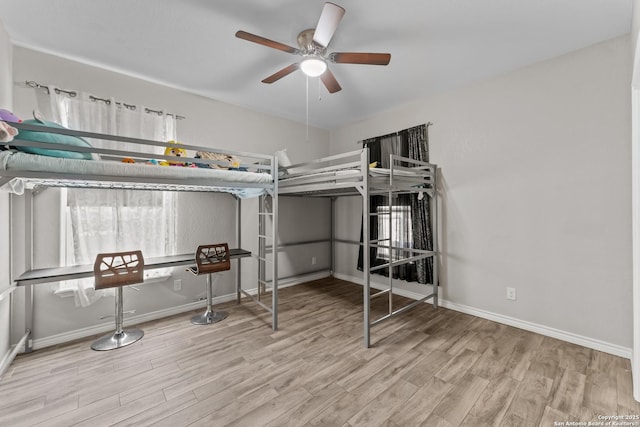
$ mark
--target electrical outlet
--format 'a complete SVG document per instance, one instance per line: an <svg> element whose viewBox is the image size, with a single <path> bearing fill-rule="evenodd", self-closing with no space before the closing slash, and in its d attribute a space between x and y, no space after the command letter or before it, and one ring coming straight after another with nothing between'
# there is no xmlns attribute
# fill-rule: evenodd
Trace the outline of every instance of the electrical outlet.
<svg viewBox="0 0 640 427"><path fill-rule="evenodd" d="M507 287L506 290L506 298L509 300L516 300L516 289L511 287Z"/></svg>
<svg viewBox="0 0 640 427"><path fill-rule="evenodd" d="M174 280L173 290L176 291L180 291L182 288L182 281L181 279L178 279Z"/></svg>
<svg viewBox="0 0 640 427"><path fill-rule="evenodd" d="M311 259L311 264L314 265L317 263L317 259L314 255Z"/></svg>

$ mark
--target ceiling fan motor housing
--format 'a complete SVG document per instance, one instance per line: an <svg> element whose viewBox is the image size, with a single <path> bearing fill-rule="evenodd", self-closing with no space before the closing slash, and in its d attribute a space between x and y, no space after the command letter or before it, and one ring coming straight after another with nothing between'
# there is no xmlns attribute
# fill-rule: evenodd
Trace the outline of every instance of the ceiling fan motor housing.
<svg viewBox="0 0 640 427"><path fill-rule="evenodd" d="M313 37L316 29L308 29L299 33L297 40L298 45L300 49L304 55L313 55L324 56L326 52L326 48L320 45L313 41Z"/></svg>

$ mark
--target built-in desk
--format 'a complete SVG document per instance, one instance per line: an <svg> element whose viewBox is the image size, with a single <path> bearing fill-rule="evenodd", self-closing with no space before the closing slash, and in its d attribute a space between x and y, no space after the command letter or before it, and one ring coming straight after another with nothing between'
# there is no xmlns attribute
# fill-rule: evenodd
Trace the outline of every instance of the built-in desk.
<svg viewBox="0 0 640 427"><path fill-rule="evenodd" d="M91 277L94 275L94 264L88 264L86 265L37 269L27 271L14 280L18 286L31 285L43 283L47 283ZM184 265L195 264L194 253L159 257L145 259L144 268L146 270L174 267ZM251 256L251 252L243 249L230 249L230 258L233 259L247 257Z"/></svg>
<svg viewBox="0 0 640 427"><path fill-rule="evenodd" d="M32 352L32 337L34 301L33 298L32 285L43 283L48 283L90 277L94 276L94 264L89 265L84 265L65 267L46 268L30 270L24 273L14 280L18 286L25 286L25 323L27 332L23 338L25 341L25 352ZM144 268L145 270L174 267L185 265L195 264L195 253L167 256L145 259ZM243 249L230 249L230 259L238 259L252 256L251 252ZM239 268L236 274L236 288L239 289L240 275ZM239 290L237 290L239 299Z"/></svg>

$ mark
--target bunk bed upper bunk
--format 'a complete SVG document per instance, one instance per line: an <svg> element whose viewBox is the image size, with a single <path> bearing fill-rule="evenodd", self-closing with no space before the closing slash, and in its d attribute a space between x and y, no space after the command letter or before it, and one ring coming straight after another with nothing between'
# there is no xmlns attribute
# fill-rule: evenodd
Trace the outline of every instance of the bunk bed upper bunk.
<svg viewBox="0 0 640 427"><path fill-rule="evenodd" d="M36 189L49 187L231 193L238 199L253 197L270 196L274 199L273 205L277 207L277 158L273 155L253 153L195 145L167 142L73 130L48 122L38 124L6 121L0 121L17 129L19 133L10 141L0 141L0 188L18 195L28 192L33 195ZM25 334L20 341L27 353L31 351L34 307L32 286L36 284L87 277L86 266L55 267L33 270L31 257L26 257L24 274L14 278L11 287L1 295L0 299L14 291L19 286L25 286ZM193 253L160 257L146 264L145 268L171 267L193 263ZM25 207L28 217L25 221L25 242L27 254L32 251L33 211ZM241 249L232 249L234 259L252 256L251 252ZM277 300L277 267L273 267L275 291L273 305ZM236 232L240 243L240 212L238 203ZM236 284L239 299L241 287L239 268L236 272ZM277 327L277 310L273 310L273 329ZM25 203L30 204L30 197L25 197ZM273 225L274 236L277 225Z"/></svg>
<svg viewBox="0 0 640 427"><path fill-rule="evenodd" d="M369 195L381 194L418 193L422 192L434 197L437 165L396 155L390 155L390 168L377 167L377 162L372 164L369 160L369 152L368 148L363 149L317 159L309 162L287 166L280 166L278 189L278 194L309 196L334 196L362 194L365 189Z"/></svg>
<svg viewBox="0 0 640 427"><path fill-rule="evenodd" d="M332 201L339 196L362 196L362 236L369 236L369 216L385 217L389 224L389 236L384 239L367 240L363 242L334 239L332 222L332 245L338 242L364 246L370 249L383 249L396 255L389 257L386 263L372 266L370 261L370 250L363 250L363 287L364 343L366 348L371 345L371 327L414 308L428 300L432 300L434 309L438 305L437 238L437 198L436 183L437 165L392 154L389 160L389 168L378 168L377 162L370 163L369 148L359 150L322 158L305 163L281 167L278 179L278 195L330 197ZM433 248L429 250L396 246L391 235L392 208L394 197L400 194L413 194L420 199L427 197L434 203L429 203L432 212ZM388 287L376 293L371 293L371 274L379 270L427 259L433 259L433 275L432 292L398 309L393 308L392 297L394 293L393 275L388 273ZM387 314L371 320L371 300L383 295L388 296L388 309ZM370 196L381 195L387 196L388 208L386 212L370 212ZM332 272L334 267L332 258Z"/></svg>
<svg viewBox="0 0 640 427"><path fill-rule="evenodd" d="M18 129L19 133L11 142L0 142L0 178L0 187L8 186L10 191L18 193L25 187L30 188L39 186L58 187L131 189L153 190L226 192L241 197L256 197L273 188L277 174L277 163L273 155L268 155L184 144L180 144L73 130L59 127L9 122L10 125ZM95 147L87 140L100 141ZM189 155L190 150L196 153Z"/></svg>

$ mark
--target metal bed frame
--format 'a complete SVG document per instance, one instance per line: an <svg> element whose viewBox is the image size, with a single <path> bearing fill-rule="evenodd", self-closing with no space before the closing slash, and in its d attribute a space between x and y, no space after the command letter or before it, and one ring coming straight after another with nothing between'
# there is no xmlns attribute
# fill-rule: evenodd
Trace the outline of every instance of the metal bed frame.
<svg viewBox="0 0 640 427"><path fill-rule="evenodd" d="M236 269L236 291L238 303L244 295L270 313L272 330L278 330L278 195L325 197L331 198L332 231L331 236L331 271L334 272L334 243L361 243L334 239L334 201L338 196L362 195L363 231L365 236L369 235L369 215L382 215L382 213L370 213L370 196L380 194L389 196L389 213L392 213L393 197L403 193L423 193L431 198L434 247L432 251L393 247L391 235L387 242L381 240L365 242L367 247L385 248L400 255L396 261L391 255L389 263L374 267L370 266L369 250L364 250L363 287L364 343L366 347L371 347L371 327L413 308L431 298L435 308L438 304L437 241L437 218L436 165L391 154L388 176L369 173L369 153L368 148L314 160L307 163L293 165L283 169L284 175L280 177L277 156L272 156L190 145L179 145L184 149L200 151L222 151L251 161L240 165L268 171L273 179L267 184L248 184L217 181L212 183L199 179L179 180L160 178L131 178L120 176L80 176L71 174L19 171L0 171L0 185L4 185L14 177L23 178L28 185L26 197L22 197L26 219L24 232L25 246L25 274L29 275L33 267L33 198L42 188L53 187L109 188L172 191L219 192L222 188L258 187L266 191L259 199L258 255L253 255L258 260L258 284L256 293L241 288L240 267ZM433 258L434 281L432 293L399 309L393 310L393 278L389 275L388 289L371 295L371 272L388 267L392 267L426 258ZM13 146L22 145L61 150L96 153L109 160L120 161L123 157L217 164L225 164L218 161L187 157L163 156L158 154L71 146L16 139L10 143L0 143ZM25 286L25 333L15 347L24 345L25 352L32 352L33 302L32 284L56 281L45 279L20 282L11 274L12 285L0 295L0 300L11 296L20 284ZM15 123L10 123L17 128L112 141L138 144L149 149L169 146L163 142ZM370 301L384 295L388 297L388 313L377 319L371 319ZM240 212L241 200L236 198L236 237L241 242ZM267 287L271 290L270 301L265 302ZM61 272L66 277L74 272ZM18 353L16 347L11 356Z"/></svg>
<svg viewBox="0 0 640 427"><path fill-rule="evenodd" d="M434 309L438 307L437 216L436 165L395 155L390 156L390 168L386 175L374 174L369 167L369 148L318 159L308 163L298 164L283 168L278 187L279 195L326 197L331 197L331 246L332 250L331 269L333 274L335 264L334 255L334 243L346 243L360 245L360 242L334 239L334 202L337 197L358 195L362 196L363 236L369 236L369 216L380 216L384 213L370 213L370 195L387 195L389 201L388 220L391 234L392 209L394 196L405 193L422 193L431 198L433 240L433 250L429 251L392 246L393 237L372 241L367 238L363 252L363 302L364 346L371 347L371 327L407 311L431 298ZM371 273L381 269L394 267L426 258L433 258L433 276L432 293L398 309L393 310L393 275L389 273L388 288L374 294L371 293ZM376 319L371 319L371 300L386 295L388 299L388 310L386 315ZM371 268L370 251L366 248L383 248L389 251L389 262Z"/></svg>
<svg viewBox="0 0 640 427"><path fill-rule="evenodd" d="M265 239L271 239L277 246L277 219L278 197L277 188L278 164L275 156L192 145L181 144L177 147L195 151L222 152L236 156L241 160L240 166L270 173L272 179L267 183L248 183L197 178L180 179L157 177L135 177L44 172L12 170L0 170L0 187L15 178L23 179L26 189L24 197L12 195L10 203L22 202L25 215L24 238L24 273L18 276L10 272L11 285L0 294L0 299L12 298L10 309L14 311L13 292L21 286L25 288L25 332L0 368L0 376L23 346L26 353L33 351L32 335L34 303L32 285L85 277L89 274L80 266L33 270L33 200L35 195L49 187L175 191L200 192L222 192L226 189L251 188L265 189L265 194L259 199L271 201L270 212L260 211L259 216L261 225L266 214L274 217L270 230L262 229L259 246L263 249ZM152 159L229 166L226 162L189 157L166 156L153 153L153 147L176 147L164 142L33 125L22 123L9 123L18 129L53 133L110 141L115 145L119 143L133 143L143 148L145 152L129 151L107 148L85 147L23 140L18 137L8 143L0 142L0 146L26 146L50 149L99 154L103 160L111 160L118 162L127 157L141 161ZM263 282L267 269L267 263L271 265L271 285L273 289L271 305L265 304L261 299L258 285L258 298L242 288L240 268L236 268L235 279L238 303L244 293L272 314L272 329L277 330L277 290L278 286L277 263L277 250L273 251L272 259L267 260L264 252L257 255L241 249L232 249L232 259L239 259L250 255L258 258L260 274ZM159 258L144 268L184 265L193 262L193 257L189 254ZM236 197L236 236L239 245L241 241L241 199Z"/></svg>

